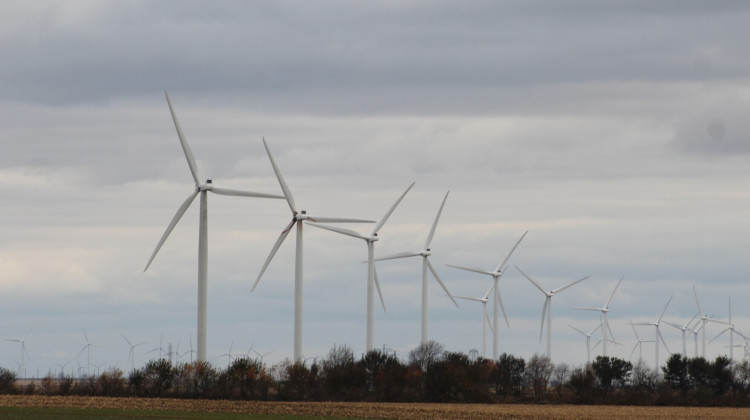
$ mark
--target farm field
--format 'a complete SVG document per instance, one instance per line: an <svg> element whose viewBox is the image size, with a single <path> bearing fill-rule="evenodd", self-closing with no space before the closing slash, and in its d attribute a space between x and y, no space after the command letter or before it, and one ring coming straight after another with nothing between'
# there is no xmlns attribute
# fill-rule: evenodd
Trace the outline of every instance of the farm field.
<svg viewBox="0 0 750 420"><path fill-rule="evenodd" d="M492 419L619 419L645 418L664 419L708 418L715 419L750 419L750 408L702 407L585 406L547 405L512 405L385 403L299 402L264 402L242 401L121 398L90 397L28 396L2 395L0 399L0 419L27 419L104 418L115 419L120 418L137 419L170 418L231 419L248 418L267 419L290 418L355 418L455 420ZM74 410L57 410L67 407Z"/></svg>

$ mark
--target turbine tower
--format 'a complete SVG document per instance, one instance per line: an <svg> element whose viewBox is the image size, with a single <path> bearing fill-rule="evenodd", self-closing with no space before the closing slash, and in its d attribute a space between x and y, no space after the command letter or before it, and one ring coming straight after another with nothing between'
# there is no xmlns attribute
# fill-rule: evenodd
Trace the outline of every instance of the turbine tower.
<svg viewBox="0 0 750 420"><path fill-rule="evenodd" d="M368 220L314 216L308 215L305 210L298 211L292 194L275 161L264 138L263 143L276 176L292 213L292 220L282 231L272 248L260 271L250 292L255 290L265 271L281 245L296 223L295 289L294 306L294 362L302 361L302 306L303 284L303 224L305 220L330 223L375 223Z"/></svg>
<svg viewBox="0 0 750 420"><path fill-rule="evenodd" d="M157 254L171 232L197 196L200 194L198 264L198 297L197 320L197 357L199 361L206 362L206 335L207 313L207 286L208 246L207 213L207 191L222 195L252 197L272 198L283 199L283 196L215 187L210 179L203 182L198 170L197 164L179 123L168 95L165 91L166 98L179 139L195 184L195 189L181 205L162 236L145 267L144 272L148 269Z"/></svg>
<svg viewBox="0 0 750 420"><path fill-rule="evenodd" d="M386 222L395 209L415 183L413 182L402 194L390 208L380 221L376 225L372 232L369 236L362 235L352 230L315 223L309 223L313 226L361 239L366 241L368 249L368 254L367 301L367 315L366 348L367 353L374 349L374 288L376 285L384 308L382 295L375 271L374 258L374 243L379 240L378 232Z"/></svg>
<svg viewBox="0 0 750 420"><path fill-rule="evenodd" d="M545 314L547 321L547 357L551 359L551 311L552 297L556 294L588 278L587 276L556 289L545 290L538 282L533 279L518 267L518 266L513 265L519 272L545 295L545 301L542 310L539 341L541 341L544 328Z"/></svg>
<svg viewBox="0 0 750 420"><path fill-rule="evenodd" d="M654 322L646 323L636 323L633 325L640 325L655 326L655 368L658 373L660 367L659 362L659 342L661 341L668 353L669 351L668 347L660 331L661 321L667 308L673 297L671 295L658 318Z"/></svg>
<svg viewBox="0 0 750 420"><path fill-rule="evenodd" d="M477 273L489 275L493 278L493 320L492 324L493 328L493 360L497 360L499 355L498 337L499 313L499 309L501 310L509 328L509 323L501 299L499 289L499 280L505 272L507 267L506 264L512 254L528 232L527 230L517 241L511 250L496 268L492 271L484 270L475 268L452 265L447 266Z"/></svg>
<svg viewBox="0 0 750 420"><path fill-rule="evenodd" d="M699 315L698 323L696 325L695 333L701 332L702 348L702 352L701 356L705 358L706 346L706 324L711 321L714 321L713 317L708 315L703 312L698 298L696 289L693 283L693 289L697 307ZM696 326L699 322L700 326ZM697 339L697 334L695 338Z"/></svg>
<svg viewBox="0 0 750 420"><path fill-rule="evenodd" d="M416 252L404 252L383 257L377 258L373 261L380 261L404 258L419 256L422 257L422 293L421 297L422 301L421 308L421 344L427 343L427 328L428 320L427 316L428 310L428 269L443 289L454 304L458 307L457 303L440 278L428 258L431 255L430 244L432 240L441 214L449 193L447 192L441 204L428 235L423 250Z"/></svg>
<svg viewBox="0 0 750 420"><path fill-rule="evenodd" d="M615 342L614 336L608 323L607 318L607 314L609 311L609 306L613 297L623 278L621 277L609 297L605 302L603 306L599 308L593 307L583 307L575 308L573 309L582 310L596 311L600 312L600 323L602 326L602 340L603 356L607 356L606 344L608 340L607 335L608 331L611 337L612 337L611 341Z"/></svg>
<svg viewBox="0 0 750 420"><path fill-rule="evenodd" d="M592 334L597 331L596 330L600 328L602 324L600 323L593 329L589 332L587 333L571 325L568 326L586 337L587 359L587 364L590 364L591 362L590 358L591 354L591 350L590 341Z"/></svg>
<svg viewBox="0 0 750 420"><path fill-rule="evenodd" d="M732 321L731 302L731 295L728 302L728 311L729 317L727 322L715 320L714 322L725 324L728 326L714 337L709 343L713 342L723 334L728 331L730 332L729 336L730 340L729 349L730 347L730 361L734 363L733 354L734 343L733 340L733 335L736 334L745 340L748 340L748 337L738 331Z"/></svg>
<svg viewBox="0 0 750 420"><path fill-rule="evenodd" d="M482 304L482 357L486 359L487 358L486 349L486 335L487 325L494 334L494 329L490 320L487 310L486 305L489 300L489 296L493 289L493 286L490 286L486 292L482 297L478 297L460 296L454 295L455 298L479 302Z"/></svg>

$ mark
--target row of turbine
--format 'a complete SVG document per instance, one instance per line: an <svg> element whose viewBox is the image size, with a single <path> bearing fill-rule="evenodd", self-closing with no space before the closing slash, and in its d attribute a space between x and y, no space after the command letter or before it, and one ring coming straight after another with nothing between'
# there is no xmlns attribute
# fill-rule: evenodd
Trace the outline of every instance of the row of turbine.
<svg viewBox="0 0 750 420"><path fill-rule="evenodd" d="M423 249L416 252L404 252L379 258L374 257L374 244L379 238L377 234L414 184L409 185L377 223L369 235L364 235L352 230L333 226L326 223L376 223L371 220L310 215L304 210L299 210L294 200L293 195L282 174L265 139L263 143L273 169L284 195L252 192L218 187L210 180L202 181L195 159L180 125L169 97L165 91L166 98L179 139L195 184L194 190L180 206L158 242L145 267L146 271L172 231L197 196L200 194L198 279L197 340L197 360L206 362L207 295L207 192L212 192L220 195L285 199L292 213L292 219L284 228L273 246L252 287L253 292L273 258L292 229L296 229L294 320L294 361L301 360L302 354L303 232L303 226L306 224L366 241L368 253L366 351L372 350L374 345L374 294L377 289L381 303L385 307L374 263L378 261L418 256L422 257L422 287L421 342L427 342L427 298L428 270L432 274L454 304L458 306L454 297L447 289L429 260L431 242L448 195L444 197L429 232ZM453 265L448 266L491 276L494 283L482 298L459 296L457 298L479 301L484 304L484 316L493 334L493 358L497 359L499 351L497 329L500 310L509 325L500 294L498 282L507 269L510 257L528 232L521 236L507 255L494 269L489 270ZM554 295L588 278L583 278L556 289L545 289L517 266L518 271L545 295L540 332L541 341L545 319L547 324L547 355L551 357L551 300ZM607 331L611 334L606 315L614 290L603 307L584 309L601 311L602 338L603 350L606 355ZM491 323L485 309L491 293L493 297L493 320ZM486 333L483 319L483 348L486 342Z"/></svg>

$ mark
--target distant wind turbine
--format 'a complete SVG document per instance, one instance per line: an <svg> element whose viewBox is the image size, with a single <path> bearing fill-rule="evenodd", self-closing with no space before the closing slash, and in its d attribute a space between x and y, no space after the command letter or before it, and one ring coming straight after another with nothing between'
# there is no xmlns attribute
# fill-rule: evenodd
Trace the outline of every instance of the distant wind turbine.
<svg viewBox="0 0 750 420"><path fill-rule="evenodd" d="M382 295L375 271L374 258L374 243L379 240L378 232L383 226L396 208L415 183L413 182L395 202L376 225L370 235L363 235L352 230L331 226L315 223L309 223L313 226L361 239L366 241L368 252L367 303L366 351L368 352L374 349L374 288L377 286L383 306L384 306Z"/></svg>
<svg viewBox="0 0 750 420"><path fill-rule="evenodd" d="M586 337L587 359L587 363L590 364L591 362L591 352L592 348L590 345L590 340L593 333L600 328L602 324L600 323L593 329L589 332L587 333L571 325L568 326L581 334Z"/></svg>
<svg viewBox="0 0 750 420"><path fill-rule="evenodd" d="M637 347L639 350L639 361L643 360L642 359L642 344L644 343L648 343L655 342L652 340L648 340L644 339L640 336L635 328L635 324L631 321L629 324L633 330L634 333L636 337L637 341L633 348L630 355L631 360L633 355Z"/></svg>
<svg viewBox="0 0 750 420"><path fill-rule="evenodd" d="M93 346L99 346L96 344L94 344L89 341L87 334L84 328L82 326L82 330L84 335L85 340L85 344L79 353L77 357L85 350L87 353L87 364L86 368L87 372L87 376L90 376L90 348Z"/></svg>
<svg viewBox="0 0 750 420"><path fill-rule="evenodd" d="M135 344L132 342L123 334L122 336L129 346L129 349L128 360L131 361L131 370L132 368L134 371L135 361L134 359L135 355L134 351L136 347L146 344L146 341L140 342Z"/></svg>
<svg viewBox="0 0 750 420"><path fill-rule="evenodd" d="M492 291L494 286L490 286L486 292L482 297L476 297L462 296L454 295L455 298L479 302L482 304L482 357L487 359L486 348L486 335L487 325L491 329L489 330L494 331L493 327L488 314L486 306L489 300L489 296Z"/></svg>
<svg viewBox="0 0 750 420"><path fill-rule="evenodd" d="M714 316L705 314L702 310L695 286L693 283L693 290L696 303L699 315L700 316L694 330L696 341L697 339L697 333L700 332L702 336L702 341L701 356L705 358L706 350L706 326L708 322L715 321L712 316Z"/></svg>
<svg viewBox="0 0 750 420"><path fill-rule="evenodd" d="M21 348L21 361L19 365L19 378L25 378L25 356L28 356L28 352L25 345L28 334L25 334L22 338L18 339L6 339L6 341L15 342L19 343Z"/></svg>
<svg viewBox="0 0 750 420"><path fill-rule="evenodd" d="M303 222L307 220L315 222L332 223L374 223L373 221L367 220L345 218L325 217L308 215L305 210L298 211L291 192L277 165L264 138L263 143L276 176L292 213L292 220L282 231L263 265L251 290L254 291L272 259L291 230L296 225L295 289L294 302L294 362L301 361L302 355L302 322L303 268Z"/></svg>
<svg viewBox="0 0 750 420"><path fill-rule="evenodd" d="M501 300L499 289L499 280L505 272L507 267L506 264L510 257L528 232L527 230L517 241L511 250L496 268L492 271L474 268L447 264L451 267L473 272L489 275L493 278L493 320L492 324L493 328L493 360L497 360L499 356L498 336L499 322L499 309L501 309L507 325L509 327L507 316Z"/></svg>
<svg viewBox="0 0 750 420"><path fill-rule="evenodd" d="M654 322L646 323L636 323L633 325L638 325L655 326L655 368L658 372L660 367L659 362L659 342L661 341L668 353L669 353L668 347L660 331L661 321L667 308L673 297L671 295L658 318Z"/></svg>
<svg viewBox="0 0 750 420"><path fill-rule="evenodd" d="M199 361L206 361L207 299L208 236L207 223L207 191L222 195L235 196L283 199L285 197L271 194L259 193L216 187L210 179L203 182L198 170L197 164L179 123L167 93L165 92L166 98L180 142L195 184L195 189L188 197L179 208L163 234L144 269L144 273L149 267L162 246L176 225L197 196L200 195L198 268L198 297L197 320L197 353Z"/></svg>
<svg viewBox="0 0 750 420"><path fill-rule="evenodd" d="M687 353L686 349L687 347L686 341L687 343L687 333L693 331L691 326L694 320L698 317L699 313L696 313L690 320L683 325L680 325L676 323L668 321L664 321L664 323L675 328L680 330L682 335L683 352L682 353L683 357L687 358ZM696 342L696 354L697 352L697 340Z"/></svg>
<svg viewBox="0 0 750 420"><path fill-rule="evenodd" d="M546 314L547 326L547 357L551 359L551 328L552 324L551 319L551 313L552 297L556 294L588 278L587 276L563 286L556 289L551 289L549 290L545 289L536 281L518 267L518 266L513 265L519 272L545 295L545 301L542 310L540 332L539 341L541 342L544 326L545 316Z"/></svg>
<svg viewBox="0 0 750 420"><path fill-rule="evenodd" d="M422 257L422 278L421 311L421 344L427 343L428 305L428 270L431 272L436 280L457 308L458 305L454 298L448 290L443 282L430 262L428 257L431 255L430 244L433 238L439 219L448 196L448 193L446 193L429 232L423 250L416 252L404 252L383 257L377 258L373 261L380 261L404 258L413 257Z"/></svg>
<svg viewBox="0 0 750 420"><path fill-rule="evenodd" d="M613 297L623 278L620 278L608 299L605 302L603 306L598 308L594 307L579 307L573 309L582 310L596 311L600 312L600 323L602 326L602 340L603 356L607 357L606 343L610 341L614 341L614 336L608 323L607 318L607 314L609 311L609 306ZM613 339L610 340L606 337L608 332Z"/></svg>
<svg viewBox="0 0 750 420"><path fill-rule="evenodd" d="M728 322L720 321L716 320L715 322L725 324L728 326L717 334L710 342L710 343L714 341L726 332L729 331L729 337L730 341L729 345L730 351L730 361L734 363L733 354L734 343L733 340L733 335L735 334L746 340L749 338L736 329L735 325L732 321L731 300L731 295L728 302Z"/></svg>

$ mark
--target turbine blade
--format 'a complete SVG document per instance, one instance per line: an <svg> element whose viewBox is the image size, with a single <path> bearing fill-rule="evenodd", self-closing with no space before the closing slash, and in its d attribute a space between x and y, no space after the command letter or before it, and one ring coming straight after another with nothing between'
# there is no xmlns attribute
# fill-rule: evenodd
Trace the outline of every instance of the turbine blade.
<svg viewBox="0 0 750 420"><path fill-rule="evenodd" d="M128 344L128 345L132 346L132 344L130 340L128 340L128 338L123 334L121 334L122 336Z"/></svg>
<svg viewBox="0 0 750 420"><path fill-rule="evenodd" d="M606 302L604 306L605 308L608 307L616 291L623 279L623 277L621 277L613 291L610 296Z"/></svg>
<svg viewBox="0 0 750 420"><path fill-rule="evenodd" d="M548 304L549 300L548 298L545 298L545 301L543 307L541 319L540 330L539 337L539 341L541 344L543 332L544 326L544 322Z"/></svg>
<svg viewBox="0 0 750 420"><path fill-rule="evenodd" d="M639 346L640 342L640 341L636 343L633 348L629 357L631 360L632 358L632 357L637 347Z"/></svg>
<svg viewBox="0 0 750 420"><path fill-rule="evenodd" d="M484 315L484 318L491 331L495 331L493 327L492 322L488 314L485 309L485 311L483 311Z"/></svg>
<svg viewBox="0 0 750 420"><path fill-rule="evenodd" d="M528 280L535 286L543 293L546 295L547 291L542 288L542 286L530 277L517 266L515 265L513 266ZM545 305L546 307L546 302Z"/></svg>
<svg viewBox="0 0 750 420"><path fill-rule="evenodd" d="M659 329L657 327L657 333L658 337L661 341L668 353L671 353ZM657 341L656 345L658 346L659 343Z"/></svg>
<svg viewBox="0 0 750 420"><path fill-rule="evenodd" d="M580 333L585 336L587 335L586 333L579 329L569 324L568 325L569 327Z"/></svg>
<svg viewBox="0 0 750 420"><path fill-rule="evenodd" d="M427 257L425 257L424 261L425 261L429 269L435 278L451 300L458 309L459 305L458 304L443 282L432 265Z"/></svg>
<svg viewBox="0 0 750 420"><path fill-rule="evenodd" d="M608 322L609 321L605 321L605 326L602 328L606 327L609 332L609 336L611 337L612 342L614 342L617 344L615 340L614 335Z"/></svg>
<svg viewBox="0 0 750 420"><path fill-rule="evenodd" d="M449 193L449 190L445 196L440 206L437 214L432 225L427 238L424 248L429 250L429 246L432 240L440 217Z"/></svg>
<svg viewBox="0 0 750 420"><path fill-rule="evenodd" d="M307 222L308 225L323 229L328 230L342 234L365 240L368 240L368 238L352 230L338 227L320 224L315 223L311 222Z"/></svg>
<svg viewBox="0 0 750 420"><path fill-rule="evenodd" d="M284 240L288 235L296 221L292 220L285 228L282 232L273 246L269 255L265 261L253 286L251 289L251 294L258 284L262 276L273 258L280 247Z"/></svg>
<svg viewBox="0 0 750 420"><path fill-rule="evenodd" d="M459 299L474 301L480 302L484 302L485 301L479 298L466 296L454 295L453 296L454 298Z"/></svg>
<svg viewBox="0 0 750 420"><path fill-rule="evenodd" d="M506 321L507 326L509 327L509 323L504 306L502 302L501 296L499 292L500 291L496 291L496 296L501 308L501 310Z"/></svg>
<svg viewBox="0 0 750 420"><path fill-rule="evenodd" d="M589 276L586 276L569 284L559 288L552 291L552 293L558 293L580 282L589 278Z"/></svg>
<svg viewBox="0 0 750 420"><path fill-rule="evenodd" d="M412 257L417 256L421 256L421 252L401 252L403 253L399 253L381 257L374 259L374 261L380 261L396 259Z"/></svg>
<svg viewBox="0 0 750 420"><path fill-rule="evenodd" d="M482 274L493 275L493 273L489 271L476 268L466 267L448 264L447 265L447 266L464 270L478 273Z"/></svg>
<svg viewBox="0 0 750 420"><path fill-rule="evenodd" d="M709 344L713 343L713 341L714 341L730 329L731 328L725 328L711 340L710 340Z"/></svg>
<svg viewBox="0 0 750 420"><path fill-rule="evenodd" d="M183 203L179 208L177 212L169 224L166 230L160 239L156 247L146 265L144 269L144 273L147 270L157 254L160 249L173 229L179 221L200 191L196 189Z"/></svg>
<svg viewBox="0 0 750 420"><path fill-rule="evenodd" d="M696 302L698 309L698 311L701 317L704 315L702 311L695 286L694 282L693 284L693 290Z"/></svg>
<svg viewBox="0 0 750 420"><path fill-rule="evenodd" d="M334 217L327 217L309 216L308 214L308 219L315 222L324 223L375 223L375 221L363 219L344 218Z"/></svg>
<svg viewBox="0 0 750 420"><path fill-rule="evenodd" d="M576 310L580 310L597 311L601 311L601 308L589 307L574 307L572 309Z"/></svg>
<svg viewBox="0 0 750 420"><path fill-rule="evenodd" d="M666 310L673 297L673 294L668 300L666 304L657 321L657 323L661 321L662 317L663 317Z"/></svg>
<svg viewBox="0 0 750 420"><path fill-rule="evenodd" d="M396 201L386 213L383 217L376 225L372 232L372 235L375 235L386 222L395 209L409 191L413 187L415 183L414 181Z"/></svg>
<svg viewBox="0 0 750 420"><path fill-rule="evenodd" d="M494 283L493 285L491 285L483 296L482 299L487 300L494 287Z"/></svg>
<svg viewBox="0 0 750 420"><path fill-rule="evenodd" d="M374 265L373 264L374 280L378 293L381 303L384 312L386 312L386 309L381 289L378 278L377 271Z"/></svg>
<svg viewBox="0 0 750 420"><path fill-rule="evenodd" d="M293 214L297 215L297 210L295 204L292 194L282 175L264 138L263 139L263 143L272 166L278 180L287 202Z"/></svg>
<svg viewBox="0 0 750 420"><path fill-rule="evenodd" d="M165 95L176 130L185 155L192 175L196 185L200 185L200 176L195 159L184 135L169 97L167 92L165 90Z"/></svg>
<svg viewBox="0 0 750 420"><path fill-rule="evenodd" d="M510 251L506 256L504 260L499 264L495 270L496 272L502 268L509 259L515 250L526 235L528 233L528 229L518 240Z"/></svg>
<svg viewBox="0 0 750 420"><path fill-rule="evenodd" d="M283 196L272 194L251 192L233 189L222 188L218 187L214 187L210 190L217 194L231 196L255 197L266 198L285 199L285 197Z"/></svg>

